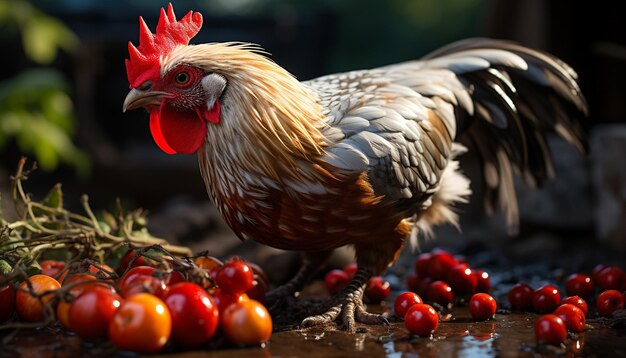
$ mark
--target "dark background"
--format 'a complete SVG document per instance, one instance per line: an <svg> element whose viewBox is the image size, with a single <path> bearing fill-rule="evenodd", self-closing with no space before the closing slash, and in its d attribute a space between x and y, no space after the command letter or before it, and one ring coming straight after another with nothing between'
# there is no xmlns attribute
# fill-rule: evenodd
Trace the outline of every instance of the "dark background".
<svg viewBox="0 0 626 358"><path fill-rule="evenodd" d="M590 134L599 126L608 124L623 125L626 118L626 104L623 86L626 81L626 32L622 13L613 9L614 2L605 1L585 2L529 0L517 1L477 0L376 0L316 1L241 0L201 1L174 1L178 18L191 9L203 12L204 27L193 43L236 40L260 44L271 53L274 60L303 80L329 73L377 66L418 58L452 41L473 36L482 36L509 39L550 52L566 61L579 73L583 92L588 98L591 116L583 125ZM141 14L151 28L155 27L160 7L167 5L167 1L33 0L32 4L63 22L79 37L81 43L73 53L61 52L51 66L60 70L70 81L77 128L73 141L90 157L91 169L87 176L79 177L71 166L62 165L52 172L40 172L28 182L28 190L40 196L55 182L63 181L69 207L78 205L78 194L89 193L94 207L111 207L115 197L121 197L127 205L144 207L153 212L154 230L170 239L205 238L220 230L236 245L237 242L219 220L210 205L198 171L195 156L168 156L157 149L149 135L148 116L141 111L121 112L122 102L128 91L124 60L127 56L127 41L138 42L137 18ZM559 181L538 195L543 199L522 210L522 235L539 232L556 232L557 239L597 240L597 221L593 219L597 197L592 177L593 158L568 154L570 149L557 143L554 157L575 158L557 166ZM17 36L5 33L0 39L0 80L9 78L21 70L35 66L25 56ZM10 140L0 151L0 187L7 192L9 176L23 152ZM467 227L491 227L476 206L463 210ZM549 201L556 202L547 216L533 217L534 205L544 206ZM623 248L624 235L612 233L604 242ZM563 193L562 186L577 179L580 183ZM474 175L470 152L468 174ZM623 176L618 176L618 184L623 185ZM619 156L619 152L605 155Z"/></svg>

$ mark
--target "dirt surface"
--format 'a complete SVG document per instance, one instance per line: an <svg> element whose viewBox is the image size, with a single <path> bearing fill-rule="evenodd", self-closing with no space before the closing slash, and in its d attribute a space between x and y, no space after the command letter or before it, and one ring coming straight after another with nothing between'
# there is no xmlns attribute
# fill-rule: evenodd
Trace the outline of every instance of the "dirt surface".
<svg viewBox="0 0 626 358"><path fill-rule="evenodd" d="M313 328L302 330L293 330L275 333L267 346L263 348L246 348L230 347L213 350L168 353L157 356L180 357L222 357L226 358L245 357L382 357L497 357L565 356L626 357L626 331L624 327L610 328L611 320L603 319L589 319L584 333L571 336L563 347L538 346L534 340L533 325L537 315L515 313L497 314L494 320L473 323L466 308L458 307L445 316L433 338L421 338L409 335L402 322L394 322L387 326L358 326L365 332L352 334L332 329ZM109 345L98 345L82 344L78 338L54 329L44 329L36 331L22 331L10 346L4 346L0 352L1 357L77 357L101 357L115 355L116 351ZM136 356L131 353L122 353L121 356Z"/></svg>

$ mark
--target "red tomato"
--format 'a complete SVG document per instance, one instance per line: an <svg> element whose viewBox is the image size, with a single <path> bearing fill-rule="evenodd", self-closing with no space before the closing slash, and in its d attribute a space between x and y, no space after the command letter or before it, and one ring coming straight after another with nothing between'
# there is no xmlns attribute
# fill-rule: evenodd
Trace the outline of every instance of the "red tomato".
<svg viewBox="0 0 626 358"><path fill-rule="evenodd" d="M593 281L589 275L581 274L572 274L566 279L565 284L566 293L571 296L579 296L585 299L591 298L594 294L595 289Z"/></svg>
<svg viewBox="0 0 626 358"><path fill-rule="evenodd" d="M121 303L122 299L115 291L113 287L102 284L88 287L82 292L71 302L68 314L70 329L83 339L88 340L105 339L107 335L109 325Z"/></svg>
<svg viewBox="0 0 626 358"><path fill-rule="evenodd" d="M585 326L586 320L584 312L579 308L571 304L561 304L553 313L558 316L563 320L565 324L567 329L573 332L578 333L582 332Z"/></svg>
<svg viewBox="0 0 626 358"><path fill-rule="evenodd" d="M338 293L344 288L348 286L351 280L349 276L345 271L336 269L328 272L325 276L324 282L327 290L332 296Z"/></svg>
<svg viewBox="0 0 626 358"><path fill-rule="evenodd" d="M474 270L475 274L477 278L477 283L476 292L483 293L487 293L491 290L491 286L489 274L485 271L481 270Z"/></svg>
<svg viewBox="0 0 626 358"><path fill-rule="evenodd" d="M567 337L567 333L566 326L562 319L558 316L553 314L547 314L540 317L536 322L534 327L536 339L541 342L555 345L559 345L565 341Z"/></svg>
<svg viewBox="0 0 626 358"><path fill-rule="evenodd" d="M62 287L73 286L67 294L66 296L60 298L59 303L57 306L56 313L57 320L67 329L71 329L69 319L69 310L71 306L71 302L87 288L97 285L101 285L107 287L115 293L113 287L102 282L96 280L95 276L88 274L76 274L64 280Z"/></svg>
<svg viewBox="0 0 626 358"><path fill-rule="evenodd" d="M189 282L181 282L170 287L164 297L164 301L170 311L172 320L172 340L177 344L187 347L198 347L208 342L216 332L219 321L219 314L217 306L204 289L196 284Z"/></svg>
<svg viewBox="0 0 626 358"><path fill-rule="evenodd" d="M249 300L249 297L245 294L236 295L227 293L219 288L214 291L213 298L214 301L219 310L220 314L230 305L232 304Z"/></svg>
<svg viewBox="0 0 626 358"><path fill-rule="evenodd" d="M165 303L156 296L146 293L141 293L132 296L125 300L118 309L110 323L108 333L109 339L118 349L146 353L155 353L161 350L165 345L169 339L172 327L171 315Z"/></svg>
<svg viewBox="0 0 626 358"><path fill-rule="evenodd" d="M429 268L430 262L432 255L429 253L421 253L415 261L414 270L418 277L423 278L429 277Z"/></svg>
<svg viewBox="0 0 626 358"><path fill-rule="evenodd" d="M448 271L446 278L446 282L450 285L452 289L455 294L460 295L471 294L475 292L478 283L478 279L476 276L474 271L470 269L467 264L458 264Z"/></svg>
<svg viewBox="0 0 626 358"><path fill-rule="evenodd" d="M269 340L272 333L272 322L270 314L262 304L253 300L237 303L229 306L224 312L221 318L221 326L225 334L230 341L237 344L256 345L260 344Z"/></svg>
<svg viewBox="0 0 626 358"><path fill-rule="evenodd" d="M29 277L28 281L31 283L33 292L37 296L35 296L30 293L27 281L22 282L18 287L18 290L16 296L16 309L21 319L28 322L38 322L43 321L45 317L44 310L44 305L51 304L51 301L54 296L52 293L61 287L60 282L49 276L39 274ZM43 294L49 290L49 293ZM44 294L39 298L38 296Z"/></svg>
<svg viewBox="0 0 626 358"><path fill-rule="evenodd" d="M157 277L151 276L140 275L137 276L129 282L126 282L121 291L122 297L127 298L135 294L142 293L149 293L161 298L168 288L164 281Z"/></svg>
<svg viewBox="0 0 626 358"><path fill-rule="evenodd" d="M438 327L439 316L432 306L425 304L415 304L409 308L404 318L405 326L410 333L418 335L422 337L430 337Z"/></svg>
<svg viewBox="0 0 626 358"><path fill-rule="evenodd" d="M379 303L389 296L390 292L390 284L381 277L379 276L375 276L370 278L366 286L365 291L365 296L369 301L370 303L377 304Z"/></svg>
<svg viewBox="0 0 626 358"><path fill-rule="evenodd" d="M124 288L128 285L134 280L141 276L148 276L152 277L154 272L156 271L156 268L149 266L135 266L126 272L121 278L118 283L118 285L123 292Z"/></svg>
<svg viewBox="0 0 626 358"><path fill-rule="evenodd" d="M571 304L581 309L585 315L586 315L588 311L588 307L586 301L580 297L578 296L569 296L571 297L567 297L560 303L563 304Z"/></svg>
<svg viewBox="0 0 626 358"><path fill-rule="evenodd" d="M266 274L261 267L251 262L247 262L248 265L252 270L254 274L254 287L245 292L250 298L258 301L264 303L266 294L270 289L270 283L268 278Z"/></svg>
<svg viewBox="0 0 626 358"><path fill-rule="evenodd" d="M129 265L131 265L131 261L138 255L135 249L130 249L122 258L117 266L115 271L118 275L122 275L129 269ZM131 267L144 266L150 266L155 267L159 265L154 260L148 259L144 256L140 256L133 262Z"/></svg>
<svg viewBox="0 0 626 358"><path fill-rule="evenodd" d="M427 297L428 297L428 301L436 303L444 307L448 307L453 304L454 299L454 295L450 286L446 282L442 281L435 281L429 286Z"/></svg>
<svg viewBox="0 0 626 358"><path fill-rule="evenodd" d="M558 288L552 285L545 285L536 290L533 295L533 306L536 312L542 314L553 312L559 305L561 300L561 296Z"/></svg>
<svg viewBox="0 0 626 358"><path fill-rule="evenodd" d="M224 291L231 294L240 294L245 292L254 287L254 274L251 268L244 261L238 260L234 260L225 264L217 274L216 281L217 285Z"/></svg>
<svg viewBox="0 0 626 358"><path fill-rule="evenodd" d="M457 263L451 254L442 251L442 252L433 253L429 261L428 272L428 276L434 280L441 280L445 278L448 273Z"/></svg>
<svg viewBox="0 0 626 358"><path fill-rule="evenodd" d="M598 275L597 283L601 290L618 290L620 291L626 289L626 274L624 270L619 267L613 266L604 268Z"/></svg>
<svg viewBox="0 0 626 358"><path fill-rule="evenodd" d="M5 285L0 287L0 323L3 322L9 318L15 309L15 305L16 293L13 283L10 282ZM0 281L5 278L0 275Z"/></svg>
<svg viewBox="0 0 626 358"><path fill-rule="evenodd" d="M394 311L397 316L403 318L410 307L414 305L414 304L423 303L421 297L417 294L413 292L407 291L409 292L404 292L397 296L394 302Z"/></svg>
<svg viewBox="0 0 626 358"><path fill-rule="evenodd" d="M603 264L599 264L594 267L592 272L592 276L594 283L598 284L600 271L601 273L605 268L609 267L609 265Z"/></svg>
<svg viewBox="0 0 626 358"><path fill-rule="evenodd" d="M511 310L530 310L533 306L533 298L534 292L532 288L527 284L523 283L518 283L512 287L508 294L508 299L511 305Z"/></svg>
<svg viewBox="0 0 626 358"><path fill-rule="evenodd" d="M358 269L358 265L355 263L351 263L344 267L343 270L349 277L351 279L353 278L355 274Z"/></svg>
<svg viewBox="0 0 626 358"><path fill-rule="evenodd" d="M55 278L58 278L60 274L66 266L66 263L62 261L52 260L45 260L40 262L41 270L41 274Z"/></svg>
<svg viewBox="0 0 626 358"><path fill-rule="evenodd" d="M620 292L616 290L606 290L599 295L596 300L596 306L597 310L600 315L605 317L609 317L617 310L624 309L625 303L625 299L624 295Z"/></svg>
<svg viewBox="0 0 626 358"><path fill-rule="evenodd" d="M475 293L471 298L469 303L469 307L471 315L474 319L480 321L489 319L494 317L497 309L497 304L494 298L488 294L484 293Z"/></svg>
<svg viewBox="0 0 626 358"><path fill-rule="evenodd" d="M178 283L186 281L185 277L183 273L179 271L172 271L166 275L164 282L167 287L171 286Z"/></svg>

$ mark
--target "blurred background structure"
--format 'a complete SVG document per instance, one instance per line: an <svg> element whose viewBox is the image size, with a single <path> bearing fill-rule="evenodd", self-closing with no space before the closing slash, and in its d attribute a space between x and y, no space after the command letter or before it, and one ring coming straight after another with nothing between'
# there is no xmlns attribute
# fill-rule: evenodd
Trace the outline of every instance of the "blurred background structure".
<svg viewBox="0 0 626 358"><path fill-rule="evenodd" d="M204 14L204 28L192 42L240 41L257 43L266 48L276 62L303 80L334 72L371 67L415 59L452 41L475 36L503 38L548 51L569 63L580 75L583 92L589 100L591 117L584 125L590 135L592 153L585 158L560 141L553 141L557 178L538 192L519 186L522 215L522 239L507 237L501 218L487 218L482 214L480 199L461 209L465 237L508 248L517 258L538 259L533 250L543 251L547 258L565 242L597 240L602 244L626 253L626 92L626 30L621 13L612 10L612 2L579 3L562 0L521 0L516 2L493 0L299 0L196 0L173 1L179 17L192 9ZM155 146L149 134L148 116L140 111L122 113L121 107L128 88L124 64L128 41L138 42L137 18L140 14L153 29L161 7L168 1L142 0L115 1L81 0L1 0L0 9L0 189L6 199L10 176L20 156L26 155L38 161L44 170L31 178L29 190L40 196L56 181L63 182L68 206L83 193L89 193L94 207L111 207L118 196L128 205L151 210L151 227L156 234L220 255L241 252L240 244L211 206L197 168L195 156L167 156ZM444 227L436 241L425 245L459 244L459 232ZM465 164L470 177L477 175L470 153Z"/></svg>

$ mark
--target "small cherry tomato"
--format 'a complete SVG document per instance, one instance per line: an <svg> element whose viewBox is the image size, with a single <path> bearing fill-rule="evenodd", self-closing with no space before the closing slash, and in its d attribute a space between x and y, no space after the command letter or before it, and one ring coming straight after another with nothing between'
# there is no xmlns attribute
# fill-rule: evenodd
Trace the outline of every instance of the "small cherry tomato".
<svg viewBox="0 0 626 358"><path fill-rule="evenodd" d="M44 275L38 274L30 277L19 285L16 297L16 309L21 319L28 322L39 322L45 319L44 306L52 303L53 293L61 287L60 283L52 277ZM34 295L30 292L29 287L27 282L30 282ZM43 295L40 299L38 295ZM51 291L45 294L43 293Z"/></svg>
<svg viewBox="0 0 626 358"><path fill-rule="evenodd" d="M69 328L84 340L106 339L109 325L121 303L122 299L115 291L112 287L102 284L89 286L82 292L71 302L68 314L69 320Z"/></svg>
<svg viewBox="0 0 626 358"><path fill-rule="evenodd" d="M106 279L111 278L111 275L115 274L115 271L109 265L102 263L104 264L99 264L98 266L90 265L88 269L89 272L98 278Z"/></svg>
<svg viewBox="0 0 626 358"><path fill-rule="evenodd" d="M625 299L624 294L616 290L606 290L599 295L596 300L596 306L598 313L602 316L607 317L611 317L612 313L620 309L624 309L625 303Z"/></svg>
<svg viewBox="0 0 626 358"><path fill-rule="evenodd" d="M355 274L358 269L358 265L355 263L351 263L344 267L343 270L349 277L351 279L353 278Z"/></svg>
<svg viewBox="0 0 626 358"><path fill-rule="evenodd" d="M335 269L328 272L325 276L324 282L327 290L332 296L340 292L344 288L348 286L350 282L350 278L347 273L342 270Z"/></svg>
<svg viewBox="0 0 626 358"><path fill-rule="evenodd" d="M497 306L496 300L490 295L485 293L475 293L471 298L469 303L469 307L471 315L474 319L480 321L489 319L494 317L496 312Z"/></svg>
<svg viewBox="0 0 626 358"><path fill-rule="evenodd" d="M52 277L57 279L65 267L66 263L62 261L52 260L45 260L40 262L41 270L41 274Z"/></svg>
<svg viewBox="0 0 626 358"><path fill-rule="evenodd" d="M212 279L215 280L218 273L224 265L222 261L214 257L210 256L202 256L195 259L194 262L197 266L207 271Z"/></svg>
<svg viewBox="0 0 626 358"><path fill-rule="evenodd" d="M555 345L559 345L565 341L567 337L567 331L566 326L562 319L558 316L553 314L547 314L540 317L536 322L534 327L536 339L540 342Z"/></svg>
<svg viewBox="0 0 626 358"><path fill-rule="evenodd" d="M161 298L166 291L167 290L167 286L165 282L159 278L154 276L139 275L131 280L126 282L121 290L122 297L127 298L135 294L142 293L149 293Z"/></svg>
<svg viewBox="0 0 626 358"><path fill-rule="evenodd" d="M437 313L432 306L425 304L415 304L408 309L404 318L405 326L411 334L416 334L422 337L430 337L434 333L438 326L439 318Z"/></svg>
<svg viewBox="0 0 626 358"><path fill-rule="evenodd" d="M478 279L476 276L474 271L470 269L467 264L458 264L449 270L446 276L446 281L451 287L454 293L458 295L468 295L474 293L476 289L478 283Z"/></svg>
<svg viewBox="0 0 626 358"><path fill-rule="evenodd" d="M71 330L69 315L69 310L71 306L71 302L87 288L97 285L102 285L107 287L114 292L113 287L102 282L96 280L95 276L88 274L75 274L64 280L62 286L65 287L72 285L72 287L68 293L62 297L61 296L56 309L56 317L63 327Z"/></svg>
<svg viewBox="0 0 626 358"><path fill-rule="evenodd" d="M429 286L427 296L429 301L440 305L444 307L448 307L451 306L454 300L454 295L450 286L446 282L442 281L435 281Z"/></svg>
<svg viewBox="0 0 626 358"><path fill-rule="evenodd" d="M270 289L270 283L268 278L266 274L263 269L259 266L251 262L247 262L248 265L252 270L254 274L254 287L245 292L248 297L257 301L264 303L266 294Z"/></svg>
<svg viewBox="0 0 626 358"><path fill-rule="evenodd" d="M584 312L579 308L571 304L561 304L553 313L558 316L563 320L565 324L567 329L575 333L579 333L583 331L585 326L586 320Z"/></svg>
<svg viewBox="0 0 626 358"><path fill-rule="evenodd" d="M254 287L254 274L251 268L244 261L238 260L234 260L225 264L217 274L216 280L217 284L222 290L231 294L241 294Z"/></svg>
<svg viewBox="0 0 626 358"><path fill-rule="evenodd" d="M245 294L231 294L226 292L219 288L217 288L213 294L213 299L220 313L221 314L226 308L232 304L242 302L249 300L249 297Z"/></svg>
<svg viewBox="0 0 626 358"><path fill-rule="evenodd" d="M415 266L414 270L418 277L422 278L426 278L429 274L429 270L430 262L432 255L429 253L423 253L418 256L418 257L415 262Z"/></svg>
<svg viewBox="0 0 626 358"><path fill-rule="evenodd" d="M408 291L402 293L398 295L394 302L394 311L397 316L403 318L410 307L415 304L423 303L421 297L417 294L413 292Z"/></svg>
<svg viewBox="0 0 626 358"><path fill-rule="evenodd" d="M144 256L140 256L135 259L137 255L137 251L134 249L129 249L126 253L122 258L119 263L115 270L118 275L122 275L130 268L140 266L150 266L155 267L159 264L153 260L149 259Z"/></svg>
<svg viewBox="0 0 626 358"><path fill-rule="evenodd" d="M566 293L570 296L579 296L585 299L588 299L592 297L595 289L593 281L589 275L581 274L572 274L566 279L565 284Z"/></svg>
<svg viewBox="0 0 626 358"><path fill-rule="evenodd" d="M618 290L620 291L626 289L626 274L624 270L619 267L614 266L610 266L602 270L598 275L598 279L597 283L601 290L605 291L608 290Z"/></svg>
<svg viewBox="0 0 626 358"><path fill-rule="evenodd" d="M562 300L561 304L571 304L578 307L579 308L583 311L584 315L586 315L588 311L588 307L586 302L585 300L578 296L569 296Z"/></svg>
<svg viewBox="0 0 626 358"><path fill-rule="evenodd" d="M475 274L477 278L477 283L476 292L481 293L487 293L492 290L491 289L490 277L488 273L489 272L487 272L483 270L474 270Z"/></svg>
<svg viewBox="0 0 626 358"><path fill-rule="evenodd" d="M534 292L532 288L527 284L523 283L518 283L511 288L508 294L508 299L510 303L512 310L530 310L533 306L533 298Z"/></svg>
<svg viewBox="0 0 626 358"><path fill-rule="evenodd" d="M452 255L446 252L438 252L432 254L429 263L428 272L428 276L434 280L441 280L445 278L448 273L457 263L454 259Z"/></svg>
<svg viewBox="0 0 626 358"><path fill-rule="evenodd" d="M188 348L201 346L209 341L216 332L219 321L219 314L217 306L213 300L203 288L196 284L189 282L181 282L170 287L164 297L164 301L170 311L172 320L172 333L171 338L174 343Z"/></svg>
<svg viewBox="0 0 626 358"><path fill-rule="evenodd" d="M119 288L123 291L127 285L128 285L134 280L141 276L148 276L152 277L155 272L156 272L156 268L149 266L135 266L126 272L120 279L118 283Z"/></svg>
<svg viewBox="0 0 626 358"><path fill-rule="evenodd" d="M179 271L172 271L166 275L164 281L165 285L169 287L175 284L186 281L184 274Z"/></svg>
<svg viewBox="0 0 626 358"><path fill-rule="evenodd" d="M260 344L269 340L272 333L272 320L270 315L266 308L260 303L254 300L250 300L230 305L221 316L221 327L228 339L232 342L237 344L254 345Z"/></svg>
<svg viewBox="0 0 626 358"><path fill-rule="evenodd" d="M552 312L559 306L561 300L561 296L558 288L552 285L545 285L536 290L533 295L533 304L534 310L538 313L543 314L547 313Z"/></svg>
<svg viewBox="0 0 626 358"><path fill-rule="evenodd" d="M167 342L171 334L172 324L170 312L164 302L156 296L146 293L141 293L129 297L121 304L110 323L108 333L109 339L118 349L144 353L155 353L161 350Z"/></svg>
<svg viewBox="0 0 626 358"><path fill-rule="evenodd" d="M593 268L592 275L593 280L596 285L598 284L599 279L599 275L601 271L608 267L609 267L609 265L603 264L598 264Z"/></svg>
<svg viewBox="0 0 626 358"><path fill-rule="evenodd" d="M0 288L0 323L6 321L10 317L13 312L15 308L16 291L13 283L9 282ZM5 277L0 276L0 281Z"/></svg>
<svg viewBox="0 0 626 358"><path fill-rule="evenodd" d="M381 277L379 276L375 276L370 278L367 284L364 292L366 297L370 303L377 304L381 302L389 296L390 292L390 284Z"/></svg>

